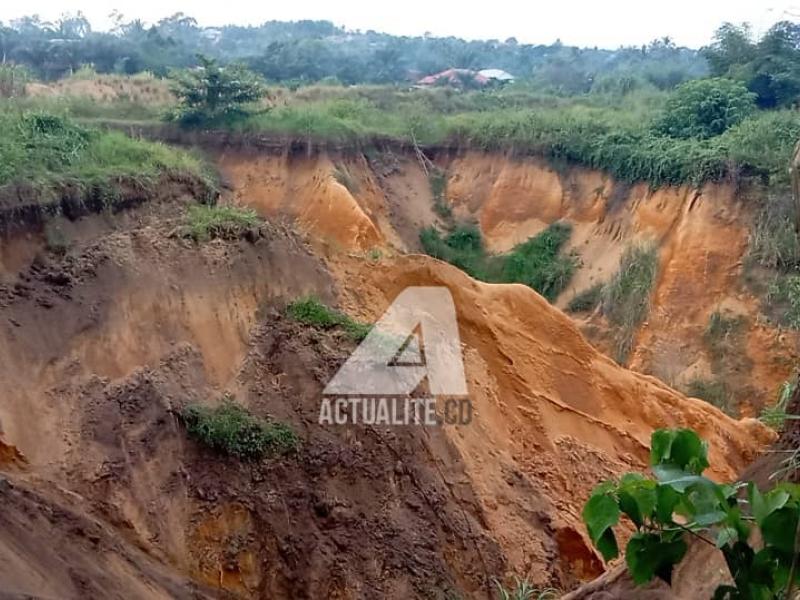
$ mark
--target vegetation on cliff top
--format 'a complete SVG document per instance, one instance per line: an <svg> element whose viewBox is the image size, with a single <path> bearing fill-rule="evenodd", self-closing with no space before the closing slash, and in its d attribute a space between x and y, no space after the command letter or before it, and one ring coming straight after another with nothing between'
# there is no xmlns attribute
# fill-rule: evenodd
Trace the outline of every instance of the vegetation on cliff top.
<svg viewBox="0 0 800 600"><path fill-rule="evenodd" d="M185 152L161 144L131 139L120 132L107 132L84 127L65 117L45 112L10 112L0 112L0 130L4 131L0 139L0 185L18 182L43 186L61 183L86 185L106 183L117 178L131 178L140 181L151 180L162 174L170 172L191 173L199 176L203 175L203 166L200 160Z"/></svg>

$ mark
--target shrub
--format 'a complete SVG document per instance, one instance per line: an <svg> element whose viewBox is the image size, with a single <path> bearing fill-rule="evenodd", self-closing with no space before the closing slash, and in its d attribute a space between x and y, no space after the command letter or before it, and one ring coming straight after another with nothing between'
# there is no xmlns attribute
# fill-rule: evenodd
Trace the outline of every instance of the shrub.
<svg viewBox="0 0 800 600"><path fill-rule="evenodd" d="M289 304L286 309L287 315L294 320L301 323L322 329L341 328L353 341L362 341L369 333L373 326L355 321L348 316L327 306L314 297L309 296L295 301Z"/></svg>
<svg viewBox="0 0 800 600"><path fill-rule="evenodd" d="M173 117L184 126L215 126L229 124L237 120L242 120L252 113L247 106L262 99L267 91L259 76L240 65L219 66L215 60L199 55L200 66L191 70L174 72L172 90L179 100L179 104Z"/></svg>
<svg viewBox="0 0 800 600"><path fill-rule="evenodd" d="M503 281L523 283L534 289L547 299L552 302L567 285L577 267L577 259L573 254L565 255L561 254L561 250L570 237L572 229L568 223L556 222L547 227L544 231L515 247L505 258L502 271Z"/></svg>
<svg viewBox="0 0 800 600"><path fill-rule="evenodd" d="M636 329L644 320L649 312L650 296L656 277L658 265L657 248L652 244L631 246L623 254L618 271L605 288L603 310L612 324L618 327L615 343L616 347L615 352L617 361L621 363L626 360L631 348Z"/></svg>
<svg viewBox="0 0 800 600"><path fill-rule="evenodd" d="M755 94L749 92L742 83L731 79L719 78L711 78L688 81L682 84L668 98L663 115L656 126L660 132L673 137L682 138L708 138L722 134L731 127L738 124L755 111Z"/></svg>
<svg viewBox="0 0 800 600"><path fill-rule="evenodd" d="M298 443L297 436L290 427L284 424L271 422L254 416L230 398L226 398L220 406L212 407L191 404L182 411L181 416L189 435L200 442L216 450L240 459L255 460L278 454L286 454L296 450Z"/></svg>
<svg viewBox="0 0 800 600"><path fill-rule="evenodd" d="M244 232L259 225L261 220L254 210L234 206L212 205L197 205L189 207L185 235L192 238L196 241L206 241L214 238L229 239L239 239Z"/></svg>
<svg viewBox="0 0 800 600"><path fill-rule="evenodd" d="M587 312L593 310L602 303L604 292L604 284L598 283L577 294L571 299L567 306L567 311L572 313Z"/></svg>
<svg viewBox="0 0 800 600"><path fill-rule="evenodd" d="M494 283L521 283L527 285L552 302L566 286L577 267L577 258L573 254L562 255L560 251L571 235L571 226L557 221L527 241L514 247L509 253L502 255L489 255L485 249L480 231L475 225L459 225L444 238L434 227L423 229L420 238L424 251L430 255L450 263L477 279Z"/></svg>
<svg viewBox="0 0 800 600"><path fill-rule="evenodd" d="M713 598L744 599L790 598L800 575L796 570L800 509L800 485L782 483L763 494L754 483L747 483L746 501L739 492L744 484L717 484L701 474L709 467L707 446L694 431L687 429L660 429L652 432L650 448L650 463L655 479L649 479L638 473L627 473L617 481L606 481L595 488L582 513L592 542L607 561L618 557L619 551L614 530L623 514L628 518L635 529L625 548L625 561L635 585L642 585L657 577L670 584L674 568L684 559L688 549L687 534L721 550L729 570L731 583L724 583L717 588ZM750 539L760 539L758 545L750 546Z"/></svg>

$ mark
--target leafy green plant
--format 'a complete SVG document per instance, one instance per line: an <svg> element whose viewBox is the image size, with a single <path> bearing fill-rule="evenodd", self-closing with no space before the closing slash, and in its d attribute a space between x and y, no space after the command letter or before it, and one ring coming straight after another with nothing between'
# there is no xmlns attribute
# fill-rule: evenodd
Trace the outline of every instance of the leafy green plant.
<svg viewBox="0 0 800 600"><path fill-rule="evenodd" d="M602 303L604 292L604 284L598 283L577 294L571 299L566 308L568 312L576 313L587 312L593 310Z"/></svg>
<svg viewBox="0 0 800 600"><path fill-rule="evenodd" d="M287 305L286 314L295 321L323 329L341 328L353 341L361 341L367 336L372 328L371 325L361 323L340 312L330 308L313 296L309 296L297 300Z"/></svg>
<svg viewBox="0 0 800 600"><path fill-rule="evenodd" d="M657 248L652 244L630 246L621 257L619 270L606 286L603 307L604 313L612 324L618 327L615 343L615 352L617 361L622 363L626 360L631 348L636 329L644 320L649 312L651 291L656 279L658 264Z"/></svg>
<svg viewBox="0 0 800 600"><path fill-rule="evenodd" d="M540 588L533 585L526 579L514 576L511 587L507 587L495 578L493 581L497 589L500 600L556 600L559 594L558 590L551 588Z"/></svg>
<svg viewBox="0 0 800 600"><path fill-rule="evenodd" d="M720 600L767 600L781 597L790 598L798 580L797 561L800 548L800 485L782 483L764 494L753 484L718 484L701 475L708 466L707 446L694 431L687 429L660 429L652 433L650 463L655 479L650 479L638 473L627 473L617 481L608 481L596 487L584 508L582 515L593 544L607 561L617 557L619 550L614 529L624 514L636 529L625 548L625 562L636 585L644 584L657 577L670 584L674 567L682 561L687 551L687 535L722 550L734 585L721 585L713 597ZM757 529L763 542L757 547L750 545L751 533ZM746 487L746 500L739 492Z"/></svg>
<svg viewBox="0 0 800 600"><path fill-rule="evenodd" d="M189 208L187 218L187 224L185 228L185 235L192 238L196 241L204 241L215 238L228 239L238 239L246 231L259 226L262 221L255 211L251 209L224 205L196 205Z"/></svg>
<svg viewBox="0 0 800 600"><path fill-rule="evenodd" d="M264 420L253 415L228 396L219 406L211 407L194 404L187 406L180 414L190 437L216 450L241 459L258 460L277 454L286 454L296 450L299 443L297 436L288 425Z"/></svg>

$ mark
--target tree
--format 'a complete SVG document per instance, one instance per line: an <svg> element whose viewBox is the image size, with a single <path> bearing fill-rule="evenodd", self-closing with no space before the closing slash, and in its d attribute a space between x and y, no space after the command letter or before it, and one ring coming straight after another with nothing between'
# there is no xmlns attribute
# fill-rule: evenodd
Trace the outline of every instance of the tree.
<svg viewBox="0 0 800 600"><path fill-rule="evenodd" d="M190 70L174 73L172 89L180 101L175 118L184 125L218 125L247 116L251 112L247 106L257 102L265 96L266 89L261 79L241 65L219 66L215 60L202 56L197 56L201 66Z"/></svg>
<svg viewBox="0 0 800 600"><path fill-rule="evenodd" d="M660 132L673 137L684 138L698 137L707 138L719 135L732 126L738 124L755 110L755 96L740 82L725 78L711 78L689 81L678 86L667 101L663 115L657 124L657 128Z"/></svg>
<svg viewBox="0 0 800 600"><path fill-rule="evenodd" d="M721 549L734 585L720 585L713 596L715 600L771 600L777 598L791 598L800 574L797 561L800 537L800 484L781 484L764 494L753 483L726 485L717 484L701 474L708 467L707 446L694 431L686 429L661 429L651 435L651 467L656 479L649 479L638 473L627 473L618 481L608 481L595 488L583 511L583 517L593 543L607 561L619 555L614 529L623 514L630 520L636 530L626 546L625 558L629 573L638 586L658 577L670 584L674 567L682 561L688 549L686 540L690 537ZM750 545L752 529L758 530L760 542L756 548ZM747 492L747 501L742 496L743 487Z"/></svg>

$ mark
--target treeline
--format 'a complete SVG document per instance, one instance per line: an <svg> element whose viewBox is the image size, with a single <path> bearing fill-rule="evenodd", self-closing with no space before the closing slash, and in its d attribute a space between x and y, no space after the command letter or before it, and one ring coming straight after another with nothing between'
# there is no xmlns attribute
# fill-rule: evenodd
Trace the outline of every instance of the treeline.
<svg viewBox="0 0 800 600"><path fill-rule="evenodd" d="M396 36L372 31L351 31L326 21L268 22L258 26L200 27L194 19L179 12L152 25L117 14L115 27L109 32L94 31L89 21L80 12L51 23L32 15L0 26L0 60L26 65L41 79L56 79L89 64L100 73L130 74L145 71L164 76L172 68L195 66L200 53L224 62L242 62L268 80L299 84L327 80L345 83L403 84L451 67L503 69L524 80L529 80L544 90L569 95L594 91L629 91L645 84L663 89L708 73L707 61L695 50L678 47L667 37L640 47L627 47L614 50L569 47L558 42L548 45L520 44L516 39L472 41L454 38Z"/></svg>

